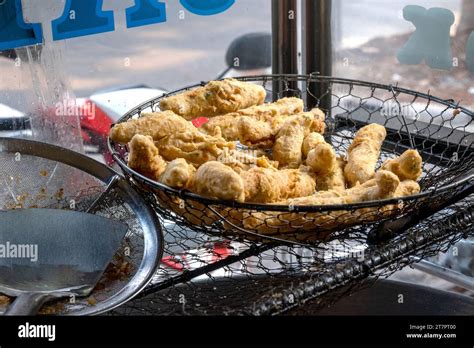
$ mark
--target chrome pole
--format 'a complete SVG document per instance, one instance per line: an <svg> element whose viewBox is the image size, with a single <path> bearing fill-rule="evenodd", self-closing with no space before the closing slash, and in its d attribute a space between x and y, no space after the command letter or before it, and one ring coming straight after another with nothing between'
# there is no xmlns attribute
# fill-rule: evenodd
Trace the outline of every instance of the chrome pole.
<svg viewBox="0 0 474 348"><path fill-rule="evenodd" d="M307 74L318 74L324 76L332 76L332 53L333 49L332 36L332 0L305 0L305 13L303 26L304 40L304 72ZM331 111L331 96L327 92L330 86L324 83L311 83L307 86L308 90L306 101L307 109L317 106L327 112Z"/></svg>
<svg viewBox="0 0 474 348"><path fill-rule="evenodd" d="M272 0L272 70L273 74L298 74L298 39L297 14L297 0ZM274 80L273 84L274 98L287 96L292 93L282 93L284 91L282 83ZM291 82L287 85L289 89L297 89L297 82Z"/></svg>

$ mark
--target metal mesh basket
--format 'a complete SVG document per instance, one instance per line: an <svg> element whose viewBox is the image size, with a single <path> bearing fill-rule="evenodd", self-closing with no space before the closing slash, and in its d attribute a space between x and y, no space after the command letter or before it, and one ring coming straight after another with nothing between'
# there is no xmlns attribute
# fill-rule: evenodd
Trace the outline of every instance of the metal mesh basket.
<svg viewBox="0 0 474 348"><path fill-rule="evenodd" d="M215 236L223 236L235 240L247 240L257 242L283 242L308 246L336 240L365 240L372 231L380 230L381 223L396 219L405 224L382 230L400 229L410 226L405 219L418 220L438 210L448 202L454 202L472 192L474 173L473 167L474 113L451 100L444 100L425 94L397 87L344 79L309 75L273 75L239 78L244 81L260 84L266 89L268 98L273 100L288 96L307 97L311 86L321 91L318 95L310 94L320 105L330 105L324 110L327 114L326 140L333 145L338 154L344 155L358 129L371 122L385 125L388 135L383 145L380 163L411 148L417 149L423 158L423 175L420 181L421 194L401 198L352 204L316 206L290 206L240 203L219 201L205 198L189 192L175 190L142 176L127 166L128 147L108 142L114 157L128 179L140 188L148 201L161 216L185 228ZM188 87L149 101L128 112L119 122L123 122L140 116L142 112L157 111L161 99L204 84ZM277 93L273 93L272 86L282 86Z"/></svg>
<svg viewBox="0 0 474 348"><path fill-rule="evenodd" d="M113 315L270 315L294 312L313 314L319 309L328 306L341 298L373 284L378 279L388 277L405 266L447 250L450 245L473 234L474 217L472 209L473 195L433 215L389 241L369 246L364 240L338 241L322 244L317 247L289 247L269 243L235 242L228 239L209 237L162 219L165 235L165 254L161 266L152 283L135 299L114 311Z"/></svg>

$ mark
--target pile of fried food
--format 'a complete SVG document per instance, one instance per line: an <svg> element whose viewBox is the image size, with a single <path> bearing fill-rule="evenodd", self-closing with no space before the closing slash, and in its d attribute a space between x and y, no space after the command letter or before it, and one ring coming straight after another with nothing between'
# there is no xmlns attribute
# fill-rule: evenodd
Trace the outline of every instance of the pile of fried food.
<svg viewBox="0 0 474 348"><path fill-rule="evenodd" d="M207 85L163 99L160 104L160 112L142 114L139 118L115 125L111 130L110 137L116 143L129 144L129 167L149 178L176 189L185 189L205 197L229 201L286 205L327 205L355 203L413 195L421 191L417 181L422 173L422 160L417 150L408 150L398 157L388 160L377 170L377 165L386 133L385 127L377 124L369 124L357 132L346 154L337 154L333 147L325 141L325 114L318 108L305 112L303 100L296 98L284 98L272 103L265 103L266 93L263 87L231 79L211 81ZM260 212L222 208L222 213L235 224L261 233L307 231L323 226L332 229L356 223L360 219L380 218L380 210L359 209L342 221L334 214L266 211ZM217 219L211 212L203 213L203 206L185 207L176 203L172 209L192 223L211 223ZM190 120L205 116L209 121L197 129ZM246 145L245 149L238 149L237 142ZM395 208L385 207L387 212Z"/></svg>

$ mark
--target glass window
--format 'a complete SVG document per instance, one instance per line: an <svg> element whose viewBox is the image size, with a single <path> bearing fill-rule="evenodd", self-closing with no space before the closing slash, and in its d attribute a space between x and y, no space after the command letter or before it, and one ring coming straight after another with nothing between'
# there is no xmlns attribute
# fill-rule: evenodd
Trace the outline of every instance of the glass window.
<svg viewBox="0 0 474 348"><path fill-rule="evenodd" d="M335 42L336 50L334 72L336 76L376 82L386 84L392 84L422 92L428 92L439 97L461 101L465 106L474 105L474 72L468 70L468 61L474 62L474 56L468 54L469 49L468 38L474 30L474 2L469 0L400 0L396 1L364 0L352 1L334 0ZM423 61L412 65L400 61L400 53L414 36L415 26L421 37L420 43L408 53L414 55L421 54ZM445 12L435 14L422 10L417 18L411 18L406 8L416 5L426 9L437 8L445 9ZM426 60L429 49L434 51L430 53L441 59L449 59L449 67L436 68ZM452 12L454 22L450 25L450 16L448 11ZM420 57L410 57L409 61L416 61ZM439 29L434 38L429 35ZM471 44L474 48L474 34Z"/></svg>

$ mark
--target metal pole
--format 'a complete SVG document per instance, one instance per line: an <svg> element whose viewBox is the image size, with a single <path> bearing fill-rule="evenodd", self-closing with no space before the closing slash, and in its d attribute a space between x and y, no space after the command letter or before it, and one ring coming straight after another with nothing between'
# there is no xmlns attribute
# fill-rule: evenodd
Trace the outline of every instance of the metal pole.
<svg viewBox="0 0 474 348"><path fill-rule="evenodd" d="M297 0L272 0L272 68L273 74L298 74L298 47L297 9ZM285 91L286 87L284 88L282 83L276 79L273 83L274 99L281 97L287 96L292 92ZM289 82L288 89L296 89L298 83L294 82Z"/></svg>
<svg viewBox="0 0 474 348"><path fill-rule="evenodd" d="M306 74L319 74L323 76L332 76L332 49L333 51L331 18L332 12L332 0L305 0L305 18L303 26L304 38L304 70ZM318 106L325 111L329 112L331 108L331 96L327 93L330 86L327 83L309 83L306 104L308 109Z"/></svg>

